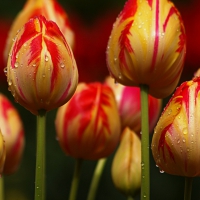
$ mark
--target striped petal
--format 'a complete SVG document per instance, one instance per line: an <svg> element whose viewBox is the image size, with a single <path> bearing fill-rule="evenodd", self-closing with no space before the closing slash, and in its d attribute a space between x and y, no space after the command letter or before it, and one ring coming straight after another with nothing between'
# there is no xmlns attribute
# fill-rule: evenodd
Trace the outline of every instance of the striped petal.
<svg viewBox="0 0 200 200"><path fill-rule="evenodd" d="M27 22L18 34L12 46L7 66L7 78L9 87L16 101L36 115L39 110L43 109L47 111L58 107L66 103L73 94L76 88L78 80L78 73L75 60L71 49L57 25L52 21L47 21L44 17L41 16L31 19Z"/></svg>
<svg viewBox="0 0 200 200"><path fill-rule="evenodd" d="M108 43L107 52L107 65L111 75L116 81L124 85L133 86L138 86L141 84L145 84L149 86L149 93L156 98L162 98L166 97L172 93L178 83L183 67L185 55L185 32L182 19L176 7L169 0L128 0L124 8L118 17L115 23Z"/></svg>

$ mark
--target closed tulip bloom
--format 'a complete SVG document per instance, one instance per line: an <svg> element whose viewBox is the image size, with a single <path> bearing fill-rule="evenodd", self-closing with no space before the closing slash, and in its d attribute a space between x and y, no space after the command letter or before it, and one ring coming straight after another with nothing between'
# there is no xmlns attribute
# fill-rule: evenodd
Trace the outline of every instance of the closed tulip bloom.
<svg viewBox="0 0 200 200"><path fill-rule="evenodd" d="M70 99L76 89L78 81L78 73L76 63L71 49L57 25L52 21L48 21L42 16L34 18L27 22L18 34L12 46L7 66L7 79L9 87L16 101L34 114L38 114L38 110L44 110L49 111L62 105Z"/></svg>
<svg viewBox="0 0 200 200"><path fill-rule="evenodd" d="M170 174L182 176L191 177L200 176L200 136L199 138L200 132L199 126L200 122L200 78L196 78L190 81L185 82L177 89L164 110L156 127L155 130L152 141L152 150L153 156L157 166L162 170Z"/></svg>
<svg viewBox="0 0 200 200"><path fill-rule="evenodd" d="M1 130L0 131L0 174L2 174L4 167L5 160L6 158L6 154L5 143Z"/></svg>
<svg viewBox="0 0 200 200"><path fill-rule="evenodd" d="M120 131L120 120L115 99L114 95L111 89L107 86L97 82L88 84L82 83L79 84L75 93L71 100L63 106L59 108L57 114L55 123L56 127L57 136L61 147L66 154L71 156L75 158L79 158L93 160L102 158L106 157L112 153L119 141Z"/></svg>
<svg viewBox="0 0 200 200"><path fill-rule="evenodd" d="M136 133L132 131L127 127L126 127L123 132L121 138L120 144L115 154L114 159L112 163L112 179L116 188L120 190L120 191L128 196L130 196L134 197L140 189L141 185L141 142Z"/></svg>
<svg viewBox="0 0 200 200"><path fill-rule="evenodd" d="M18 168L21 160L24 148L25 141L24 138L24 130L22 122L18 112L15 108L7 98L7 97L2 94L0 94L0 128L4 138L6 145L6 158L3 173L6 174L11 174L15 172Z"/></svg>
<svg viewBox="0 0 200 200"><path fill-rule="evenodd" d="M69 20L67 14L61 6L57 1L58 0L27 0L26 4L25 4L23 9L19 13L13 22L12 26L11 26L7 40L7 43L4 52L4 56L6 63L8 56L9 52L12 45L12 41L15 37L17 31L22 28L24 24L32 18L37 16L42 15L48 20L51 20L55 22L59 27L61 31L65 37L68 43L73 47L74 43L74 34L70 26Z"/></svg>
<svg viewBox="0 0 200 200"><path fill-rule="evenodd" d="M164 98L171 94L177 85L180 78L184 63L186 50L185 31L182 19L176 7L168 0L128 0L113 26L107 48L107 65L111 76L118 82L124 85L133 86L148 85L149 89L149 94L157 98Z"/></svg>
<svg viewBox="0 0 200 200"><path fill-rule="evenodd" d="M137 87L132 87L126 86L119 84L115 84L112 78L108 77L105 82L112 88L116 98L119 112L121 120L121 127L123 131L125 127L128 127L138 134L141 130L141 108L140 89ZM148 99L149 107L148 112L149 110L149 130L151 133L156 124L161 110L162 101L161 99L157 99L153 97L150 95L148 95Z"/></svg>

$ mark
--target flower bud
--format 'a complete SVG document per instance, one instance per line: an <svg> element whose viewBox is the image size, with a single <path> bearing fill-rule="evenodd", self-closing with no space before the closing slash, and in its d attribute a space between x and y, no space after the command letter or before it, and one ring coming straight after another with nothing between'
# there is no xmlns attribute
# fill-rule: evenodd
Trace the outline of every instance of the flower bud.
<svg viewBox="0 0 200 200"><path fill-rule="evenodd" d="M43 15L47 20L51 20L55 22L59 27L64 36L71 47L74 45L74 34L71 29L67 14L66 13L59 3L55 0L27 0L27 1L20 13L18 14L11 27L9 33L7 40L7 42L4 53L4 58L7 63L7 61L8 56L9 52L12 45L12 41L15 37L16 34L18 30L22 28L24 24L28 22L29 20L30 19L40 15Z"/></svg>
<svg viewBox="0 0 200 200"><path fill-rule="evenodd" d="M200 136L199 138L200 132L199 126L200 120L200 79L199 77L190 81L182 83L180 87L177 89L164 110L156 127L152 140L152 150L153 156L157 166L163 171L170 174L181 176L191 177L200 176Z"/></svg>
<svg viewBox="0 0 200 200"><path fill-rule="evenodd" d="M119 112L121 120L121 127L123 131L125 127L128 127L137 133L141 132L141 106L140 93L140 89L137 87L130 87L119 84L115 84L112 78L108 77L106 80L106 84L107 84L112 88L116 98ZM149 113L149 131L152 132L152 131L155 126L161 111L162 100L161 99L157 99L153 97L150 95L148 95L149 109L148 107Z"/></svg>
<svg viewBox="0 0 200 200"><path fill-rule="evenodd" d="M18 112L17 111L8 99L2 94L0 94L0 125L1 131L4 137L4 139L6 143L6 158L3 173L6 174L11 174L15 172L18 168L21 160L24 148L25 141L24 140L24 130L22 122Z"/></svg>
<svg viewBox="0 0 200 200"><path fill-rule="evenodd" d="M125 128L122 134L120 144L116 152L112 165L112 177L115 187L125 194L129 196L130 196L134 197L139 190L140 190L141 184L141 142L136 133L132 131L127 127L128 128Z"/></svg>
<svg viewBox="0 0 200 200"><path fill-rule="evenodd" d="M34 114L38 114L38 111L42 109L48 111L61 106L69 100L73 94L77 86L78 78L78 73L76 63L71 49L57 25L52 21L47 21L42 15L31 19L28 21L17 35L13 43L7 65L7 79L9 87L16 101Z"/></svg>
<svg viewBox="0 0 200 200"><path fill-rule="evenodd" d="M0 174L3 172L4 168L5 161L6 157L6 152L5 143L1 130L0 131Z"/></svg>
<svg viewBox="0 0 200 200"><path fill-rule="evenodd" d="M88 84L82 83L79 84L75 93L71 100L63 106L59 108L56 117L56 121L55 121L57 136L61 147L66 154L76 158L79 158L93 160L102 158L106 157L112 153L119 141L120 133L120 120L115 99L114 95L111 89L107 86L97 82Z"/></svg>
<svg viewBox="0 0 200 200"><path fill-rule="evenodd" d="M149 89L149 94L157 98L164 98L171 94L177 85L180 78L183 67L186 49L185 32L183 22L179 13L175 6L168 0L128 0L113 26L113 29L107 47L107 65L111 76L118 82L124 85L131 86L148 85Z"/></svg>

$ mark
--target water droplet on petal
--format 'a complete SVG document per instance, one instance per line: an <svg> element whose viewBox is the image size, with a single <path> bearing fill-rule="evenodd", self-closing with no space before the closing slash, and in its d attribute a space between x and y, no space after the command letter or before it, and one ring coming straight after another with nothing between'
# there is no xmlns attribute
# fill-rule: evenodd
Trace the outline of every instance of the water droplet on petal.
<svg viewBox="0 0 200 200"><path fill-rule="evenodd" d="M61 63L60 66L62 68L66 67L65 66L64 63Z"/></svg>
<svg viewBox="0 0 200 200"><path fill-rule="evenodd" d="M19 63L17 61L14 66L16 67L14 68L18 68L19 67Z"/></svg>
<svg viewBox="0 0 200 200"><path fill-rule="evenodd" d="M45 56L45 60L47 63L49 59L48 56Z"/></svg>
<svg viewBox="0 0 200 200"><path fill-rule="evenodd" d="M4 71L5 76L7 76L7 66L6 68L5 66Z"/></svg>
<svg viewBox="0 0 200 200"><path fill-rule="evenodd" d="M9 80L8 83L9 86L13 85L12 84L12 80Z"/></svg>
<svg viewBox="0 0 200 200"><path fill-rule="evenodd" d="M164 170L160 170L160 173L164 173Z"/></svg>

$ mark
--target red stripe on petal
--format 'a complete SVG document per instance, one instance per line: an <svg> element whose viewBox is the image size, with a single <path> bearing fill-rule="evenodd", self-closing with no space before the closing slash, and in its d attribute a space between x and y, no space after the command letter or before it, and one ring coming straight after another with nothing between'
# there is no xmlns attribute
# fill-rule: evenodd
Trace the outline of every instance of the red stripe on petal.
<svg viewBox="0 0 200 200"><path fill-rule="evenodd" d="M70 81L66 89L61 97L58 101L57 104L59 102L63 102L66 98L68 96L69 90L71 86L71 81Z"/></svg>
<svg viewBox="0 0 200 200"><path fill-rule="evenodd" d="M33 19L30 20L24 25L23 32L21 36L15 43L13 47L13 51L11 52L13 52L11 56L11 65L13 69L15 67L16 57L17 53L18 53L22 46L23 45L32 38L38 33L35 26L34 21Z"/></svg>
<svg viewBox="0 0 200 200"><path fill-rule="evenodd" d="M138 7L137 2L137 0L130 0L127 2L126 3L123 10L122 11L119 16L120 20L120 23L124 21L126 19L130 17L133 17L134 16L136 12Z"/></svg>
<svg viewBox="0 0 200 200"><path fill-rule="evenodd" d="M171 127L172 129L172 124L170 124L164 128L161 134L159 141L158 149L160 152L160 149L162 149L163 157L164 161L166 161L165 153L164 148L165 146L167 149L171 159L175 162L175 159L170 147L167 143L165 139L167 132L168 130L168 133L172 134L173 131L170 131Z"/></svg>
<svg viewBox="0 0 200 200"><path fill-rule="evenodd" d="M132 19L125 27L123 31L122 30L121 34L119 38L119 42L120 48L119 57L120 61L127 70L128 70L128 66L126 62L125 53L126 49L129 53L133 53L134 52L130 43L130 41L128 37L128 35L131 35L130 31L133 21Z"/></svg>
<svg viewBox="0 0 200 200"><path fill-rule="evenodd" d="M165 32L166 31L166 27L167 27L170 17L175 13L177 13L177 9L176 11L175 7L171 7L167 16L163 25L163 31Z"/></svg>
<svg viewBox="0 0 200 200"><path fill-rule="evenodd" d="M159 0L156 0L156 5L155 16L156 14L155 19L155 35L154 48L152 61L151 70L154 70L156 62L157 55L158 51L159 41L159 11L160 13L159 8Z"/></svg>
<svg viewBox="0 0 200 200"><path fill-rule="evenodd" d="M3 116L5 119L5 121L8 117L8 110L13 108L12 104L5 98L0 98L2 99L1 103L2 107L2 112Z"/></svg>
<svg viewBox="0 0 200 200"><path fill-rule="evenodd" d="M53 67L51 79L51 86L50 90L52 91L54 89L56 81L59 71L60 55L59 51L56 44L50 40L46 38L44 38L45 43L47 47L47 49L49 52L51 56L52 64L53 62Z"/></svg>
<svg viewBox="0 0 200 200"><path fill-rule="evenodd" d="M153 0L148 0L148 3L151 8L152 8L152 6Z"/></svg>
<svg viewBox="0 0 200 200"><path fill-rule="evenodd" d="M40 34L34 38L33 39L30 44L30 60L28 62L28 66L31 63L36 63L40 62L41 58L42 44L42 35Z"/></svg>

